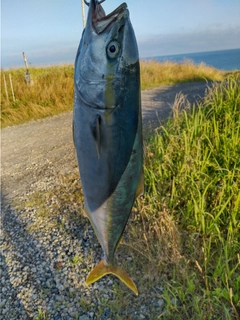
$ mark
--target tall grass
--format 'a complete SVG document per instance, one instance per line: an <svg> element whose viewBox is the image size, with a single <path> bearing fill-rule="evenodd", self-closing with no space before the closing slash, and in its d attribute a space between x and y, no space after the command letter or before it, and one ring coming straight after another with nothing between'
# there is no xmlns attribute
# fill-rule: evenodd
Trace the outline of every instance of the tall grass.
<svg viewBox="0 0 240 320"><path fill-rule="evenodd" d="M73 106L73 73L74 71L73 66L58 66L60 67L40 68L32 68L31 73L34 83L33 87L25 84L24 77L24 69L10 70L9 71L1 72L1 107L2 111L1 116L2 127L13 125L50 116L71 110ZM11 74L16 101L14 102L12 98L10 87L8 79L8 74ZM9 101L7 101L3 79L3 73L5 76L8 88Z"/></svg>
<svg viewBox="0 0 240 320"><path fill-rule="evenodd" d="M216 85L210 90L203 103L193 106L190 111L182 110L178 99L173 109L173 117L151 137L147 146L145 168L146 194L145 199L138 203L145 226L145 251L148 258L158 271L166 267L164 260L164 255L169 262L173 263L175 270L174 275L165 291L164 296L167 301L175 297L177 302L176 306L170 303L163 319L239 319L238 313L240 309L240 201L240 97L239 76L235 79L230 77L222 83ZM162 251L164 241L168 254ZM140 245L139 252L143 250Z"/></svg>
<svg viewBox="0 0 240 320"><path fill-rule="evenodd" d="M208 80L212 80L219 81L223 80L224 72L208 66L203 63L196 65L190 60L186 60L181 63L173 62L167 60L161 63L151 60L146 60L141 62L141 76L142 88L143 90L151 88L157 87L164 84L175 84L181 82L187 82Z"/></svg>
<svg viewBox="0 0 240 320"><path fill-rule="evenodd" d="M74 68L70 64L69 66L63 66L44 68L31 68L31 74L34 82L34 86L27 86L24 81L24 69L1 71L1 105L2 113L1 117L2 127L19 124L30 120L34 120L71 110L73 106L73 78ZM180 64L169 62L159 63L151 61L152 62L141 62L141 81L143 90L165 84L190 81L213 80L223 80L224 73L213 68L207 67L203 64L195 66L190 60ZM13 86L16 102L13 102L8 75L11 74ZM3 75L5 75L8 89L9 101L7 99L4 86Z"/></svg>

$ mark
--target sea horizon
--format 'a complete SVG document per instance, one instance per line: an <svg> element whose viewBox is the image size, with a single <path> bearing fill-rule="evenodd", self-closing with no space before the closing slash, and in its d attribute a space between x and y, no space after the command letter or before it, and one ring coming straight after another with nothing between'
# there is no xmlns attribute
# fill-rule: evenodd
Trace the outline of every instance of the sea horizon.
<svg viewBox="0 0 240 320"><path fill-rule="evenodd" d="M211 51L195 52L189 53L179 54L155 56L142 59L145 60L154 60L159 62L170 61L181 63L187 60L189 60L196 64L203 63L207 65L223 71L227 71L240 70L240 48L233 49L219 50Z"/></svg>
<svg viewBox="0 0 240 320"><path fill-rule="evenodd" d="M156 55L149 57L140 57L140 61L147 61L152 60L160 62L169 61L180 63L189 60L196 64L203 63L207 65L223 71L227 71L240 70L240 48L235 48L231 49L221 50L195 52L179 54L160 55ZM28 61L29 68L39 68L59 66L68 65L74 65L75 55L69 53L70 57L58 58L55 55L55 58L48 58L46 55L42 58L37 57L29 60ZM9 62L2 65L2 57L1 60L1 71L15 69L25 68L25 65L23 59L21 64L18 57L16 62L10 63ZM23 54L21 52L20 56Z"/></svg>

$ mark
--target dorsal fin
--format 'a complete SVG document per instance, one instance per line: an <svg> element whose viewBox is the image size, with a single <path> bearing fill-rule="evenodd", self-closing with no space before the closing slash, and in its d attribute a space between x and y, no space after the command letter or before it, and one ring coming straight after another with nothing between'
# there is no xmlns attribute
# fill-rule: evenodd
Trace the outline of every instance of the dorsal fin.
<svg viewBox="0 0 240 320"><path fill-rule="evenodd" d="M100 159L100 155L101 139L100 127L101 125L101 116L98 114L97 114L92 124L91 123L91 128L93 136L95 141L96 147L98 158L99 159Z"/></svg>

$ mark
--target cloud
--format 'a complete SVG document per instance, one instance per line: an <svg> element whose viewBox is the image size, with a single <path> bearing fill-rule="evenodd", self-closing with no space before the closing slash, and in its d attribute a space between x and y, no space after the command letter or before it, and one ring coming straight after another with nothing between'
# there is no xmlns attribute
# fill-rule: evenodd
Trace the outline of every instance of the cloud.
<svg viewBox="0 0 240 320"><path fill-rule="evenodd" d="M138 42L140 57L146 57L176 54L210 51L230 49L236 48L240 48L240 26L234 27L236 28L220 29L212 28L212 29L182 34L184 33L172 34L161 34L153 36L143 39L139 38Z"/></svg>

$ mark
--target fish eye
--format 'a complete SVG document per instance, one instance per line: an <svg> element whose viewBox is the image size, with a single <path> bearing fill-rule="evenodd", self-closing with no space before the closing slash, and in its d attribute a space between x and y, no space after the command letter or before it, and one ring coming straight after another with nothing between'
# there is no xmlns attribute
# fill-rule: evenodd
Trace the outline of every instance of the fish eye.
<svg viewBox="0 0 240 320"><path fill-rule="evenodd" d="M107 54L109 58L113 58L117 57L118 53L119 55L120 48L120 44L116 41L114 41L116 40L112 41L108 44L107 49Z"/></svg>

